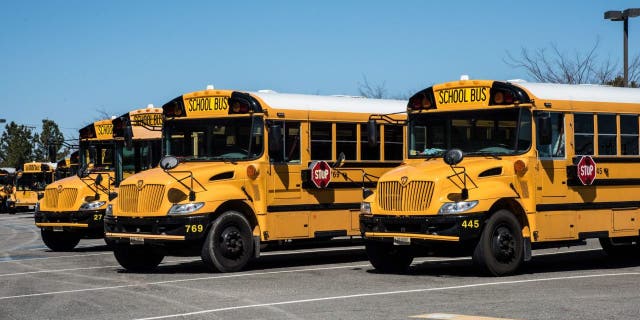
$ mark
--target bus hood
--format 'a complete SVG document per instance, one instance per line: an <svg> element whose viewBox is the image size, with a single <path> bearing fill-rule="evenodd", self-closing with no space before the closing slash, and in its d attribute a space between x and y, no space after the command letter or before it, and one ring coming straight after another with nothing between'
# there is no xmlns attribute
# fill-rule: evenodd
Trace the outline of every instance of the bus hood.
<svg viewBox="0 0 640 320"><path fill-rule="evenodd" d="M127 178L120 184L117 199L113 206L113 215L118 216L164 216L174 204L191 202L190 197L196 202L204 202L205 206L202 211L209 209L213 202L229 196L228 193L221 192L220 188L229 187L230 184L243 184L246 176L246 167L251 163L234 163L188 162L182 163L172 169L166 171L159 167L138 173ZM231 182L223 185L213 185L219 182ZM239 186L235 189L240 190Z"/></svg>
<svg viewBox="0 0 640 320"><path fill-rule="evenodd" d="M412 161L388 172L379 179L374 198L369 199L375 203L379 213L393 215L435 215L444 203L466 200L480 200L477 210L484 209L483 205L488 205L493 201L483 201L503 197L518 197L513 188L515 177L514 164L520 157L504 157L500 159L484 157L468 157L453 168L440 159ZM462 190L466 187L468 196L464 198Z"/></svg>
<svg viewBox="0 0 640 320"><path fill-rule="evenodd" d="M193 188L195 192L202 191L202 187L210 182L218 180L236 178L236 172L240 166L222 162L218 163L205 162L189 162L185 163L181 163L176 167L170 170L164 170L158 167L144 171L138 173L129 177L121 182L120 186L133 185L140 187L148 184L163 185L167 187L182 186L182 184L177 180L181 180L185 185L190 186L193 179Z"/></svg>
<svg viewBox="0 0 640 320"><path fill-rule="evenodd" d="M103 177L100 188L96 188L95 181L98 173L92 173L87 177L82 179L76 175L57 180L46 186L43 197L40 201L40 211L51 212L65 212L78 211L81 205L86 202L95 200L96 192L99 196L100 200L108 202L109 198L108 193L113 192L115 187L109 179L113 179L113 173L106 173L101 173Z"/></svg>

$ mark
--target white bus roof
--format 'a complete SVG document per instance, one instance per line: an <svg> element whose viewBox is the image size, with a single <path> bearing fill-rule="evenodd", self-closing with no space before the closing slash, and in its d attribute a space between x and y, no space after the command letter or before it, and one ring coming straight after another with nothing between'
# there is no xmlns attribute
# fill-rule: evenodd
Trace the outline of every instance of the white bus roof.
<svg viewBox="0 0 640 320"><path fill-rule="evenodd" d="M270 107L278 109L287 109L311 111L353 112L369 113L376 114L387 114L397 112L406 112L407 101L403 100L379 99L372 99L360 97L338 96L325 96L297 94L290 94L271 92L250 92L251 95L258 97L268 104Z"/></svg>
<svg viewBox="0 0 640 320"><path fill-rule="evenodd" d="M523 82L510 82L515 85L523 88L531 92L538 99L578 101L608 102L627 103L640 103L640 89L636 88L626 88L600 85L582 84L575 85L567 84L535 83Z"/></svg>

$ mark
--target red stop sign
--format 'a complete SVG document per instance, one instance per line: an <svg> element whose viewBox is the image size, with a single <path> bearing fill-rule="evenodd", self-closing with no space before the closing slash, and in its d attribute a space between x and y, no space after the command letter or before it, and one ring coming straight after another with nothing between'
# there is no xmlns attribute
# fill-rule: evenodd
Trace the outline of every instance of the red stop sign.
<svg viewBox="0 0 640 320"><path fill-rule="evenodd" d="M331 168L326 161L314 161L310 166L311 181L315 184L317 188L323 188L327 187L330 182L331 178Z"/></svg>
<svg viewBox="0 0 640 320"><path fill-rule="evenodd" d="M596 175L596 164L593 159L589 156L582 156L577 165L577 174L578 178L583 185L591 185L595 179Z"/></svg>

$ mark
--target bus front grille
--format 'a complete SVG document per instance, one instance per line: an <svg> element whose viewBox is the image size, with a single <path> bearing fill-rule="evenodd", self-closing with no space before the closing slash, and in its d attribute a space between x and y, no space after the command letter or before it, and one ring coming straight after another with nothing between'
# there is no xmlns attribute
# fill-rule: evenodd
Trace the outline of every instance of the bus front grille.
<svg viewBox="0 0 640 320"><path fill-rule="evenodd" d="M63 188L59 191L57 188L45 189L44 200L47 208L54 208L57 210L61 210L78 209L73 207L77 197L78 189L74 188Z"/></svg>
<svg viewBox="0 0 640 320"><path fill-rule="evenodd" d="M387 182L379 182L377 190L378 192L378 204L383 210L392 211L409 211L413 212L420 211L425 211L429 207L431 199L433 195L433 187L434 183L430 181L410 181L403 186L400 182L392 181Z"/></svg>
<svg viewBox="0 0 640 320"><path fill-rule="evenodd" d="M136 185L122 185L119 190L118 201L118 206L121 212L126 213L135 213L156 212L161 207L164 190L164 185L152 184L147 184L138 189Z"/></svg>

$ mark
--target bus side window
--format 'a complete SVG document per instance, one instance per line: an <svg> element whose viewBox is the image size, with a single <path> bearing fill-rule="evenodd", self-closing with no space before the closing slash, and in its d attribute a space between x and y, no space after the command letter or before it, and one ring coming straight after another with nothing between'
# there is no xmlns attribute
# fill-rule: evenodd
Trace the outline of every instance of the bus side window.
<svg viewBox="0 0 640 320"><path fill-rule="evenodd" d="M541 139L538 133L537 138L537 147L538 153L540 158L565 158L565 145L564 122L564 115L561 113L549 113L551 124L551 143L548 145L541 145L540 143ZM538 118L536 115L536 122Z"/></svg>
<svg viewBox="0 0 640 320"><path fill-rule="evenodd" d="M576 155L594 155L594 119L593 114L574 114L574 130L575 152Z"/></svg>
<svg viewBox="0 0 640 320"><path fill-rule="evenodd" d="M277 162L300 163L300 122L286 122L278 122L273 124L281 127L283 135L282 136L283 141L282 148L277 154L270 153L270 158L272 162Z"/></svg>
<svg viewBox="0 0 640 320"><path fill-rule="evenodd" d="M398 125L384 125L384 160L402 160L404 155L403 152L403 127Z"/></svg>
<svg viewBox="0 0 640 320"><path fill-rule="evenodd" d="M332 160L332 123L328 122L310 122L311 142L311 160Z"/></svg>

